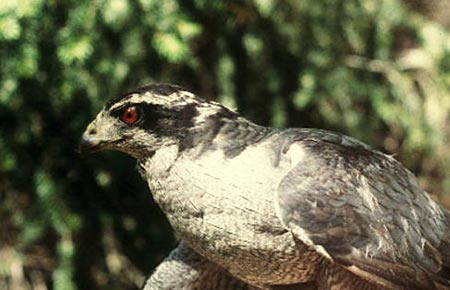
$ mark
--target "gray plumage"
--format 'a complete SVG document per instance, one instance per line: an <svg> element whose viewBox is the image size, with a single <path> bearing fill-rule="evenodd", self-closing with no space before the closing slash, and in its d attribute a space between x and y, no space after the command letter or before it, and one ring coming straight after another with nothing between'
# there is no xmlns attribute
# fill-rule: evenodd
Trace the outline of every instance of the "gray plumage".
<svg viewBox="0 0 450 290"><path fill-rule="evenodd" d="M153 85L139 88L109 102L84 132L80 146L82 150L110 149L124 151L137 159L140 173L147 182L155 200L168 218L181 244L155 271L144 284L143 289L300 289L323 290L356 289L450 289L450 213L434 202L418 185L413 175L392 157L379 152L352 138L328 131L313 129L291 129L281 130L258 126L219 104L206 101L176 86Z"/></svg>

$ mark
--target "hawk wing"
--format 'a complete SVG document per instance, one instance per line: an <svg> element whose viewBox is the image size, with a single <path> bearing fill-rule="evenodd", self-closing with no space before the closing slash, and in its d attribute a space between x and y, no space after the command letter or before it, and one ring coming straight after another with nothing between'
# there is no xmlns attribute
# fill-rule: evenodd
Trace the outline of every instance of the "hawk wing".
<svg viewBox="0 0 450 290"><path fill-rule="evenodd" d="M435 289L433 280L450 286L449 262L450 249L443 249L443 245L449 245L448 234L450 226L446 211L432 201L416 182L414 176L393 158L371 149L366 145L350 138L329 132L304 130L288 136L289 141L284 153L293 160L299 160L282 179L277 190L277 213L282 222L298 239L329 259L341 265L358 276L388 288L395 289L406 287L410 289Z"/></svg>

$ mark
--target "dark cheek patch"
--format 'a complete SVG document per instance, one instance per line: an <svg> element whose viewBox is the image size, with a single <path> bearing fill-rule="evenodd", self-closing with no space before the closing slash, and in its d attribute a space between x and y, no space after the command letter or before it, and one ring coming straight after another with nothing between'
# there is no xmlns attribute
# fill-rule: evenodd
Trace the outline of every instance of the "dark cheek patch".
<svg viewBox="0 0 450 290"><path fill-rule="evenodd" d="M141 104L140 106L143 113L143 117L141 121L137 125L143 129L147 131L151 131L153 132L159 130L160 127L164 127L165 120L169 119L170 115L168 111L163 108L162 106L150 104Z"/></svg>
<svg viewBox="0 0 450 290"><path fill-rule="evenodd" d="M181 149L191 148L196 142L194 137L192 128L195 126L195 118L200 114L194 104L186 104L182 107L172 109L160 105L145 103L129 103L111 113L111 116L120 119L128 107L135 106L140 115L139 119L134 123L130 125L126 125L122 119L121 123L123 124L122 135L135 134L134 130L128 130L131 128L140 128L155 138L168 137L178 140L181 147Z"/></svg>
<svg viewBox="0 0 450 290"><path fill-rule="evenodd" d="M175 126L179 127L190 128L194 127L194 119L200 114L194 105L190 104L185 106L175 114L175 119L174 117L175 122Z"/></svg>
<svg viewBox="0 0 450 290"><path fill-rule="evenodd" d="M150 104L143 104L141 108L143 112L143 117L141 122L137 125L146 131L150 131L162 136L172 135L179 136L188 129L193 127L195 117L198 116L198 112L194 105L186 105L180 109L170 109L161 106Z"/></svg>

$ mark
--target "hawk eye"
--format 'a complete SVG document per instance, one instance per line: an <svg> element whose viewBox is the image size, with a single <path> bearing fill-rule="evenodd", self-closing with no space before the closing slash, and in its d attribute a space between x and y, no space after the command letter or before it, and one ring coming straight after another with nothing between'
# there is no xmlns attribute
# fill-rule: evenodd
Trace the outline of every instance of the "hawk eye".
<svg viewBox="0 0 450 290"><path fill-rule="evenodd" d="M131 125L135 123L139 118L139 114L138 111L135 106L133 106L126 108L123 112L122 117L121 115L121 120L125 123L129 125Z"/></svg>

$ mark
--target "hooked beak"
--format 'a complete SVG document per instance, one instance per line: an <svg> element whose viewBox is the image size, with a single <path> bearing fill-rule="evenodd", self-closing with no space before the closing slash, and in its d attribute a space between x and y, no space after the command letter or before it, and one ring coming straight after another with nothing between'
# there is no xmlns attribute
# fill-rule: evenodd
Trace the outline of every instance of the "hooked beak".
<svg viewBox="0 0 450 290"><path fill-rule="evenodd" d="M96 130L94 122L93 122L88 125L88 126L82 135L79 145L78 152L81 153L88 153L96 151L101 150L106 142L102 141L99 137Z"/></svg>
<svg viewBox="0 0 450 290"><path fill-rule="evenodd" d="M123 138L112 138L112 136L104 136L104 134L99 133L96 127L95 121L90 123L82 135L79 145L78 152L82 154L89 153L106 149L111 149L110 146L121 141Z"/></svg>

